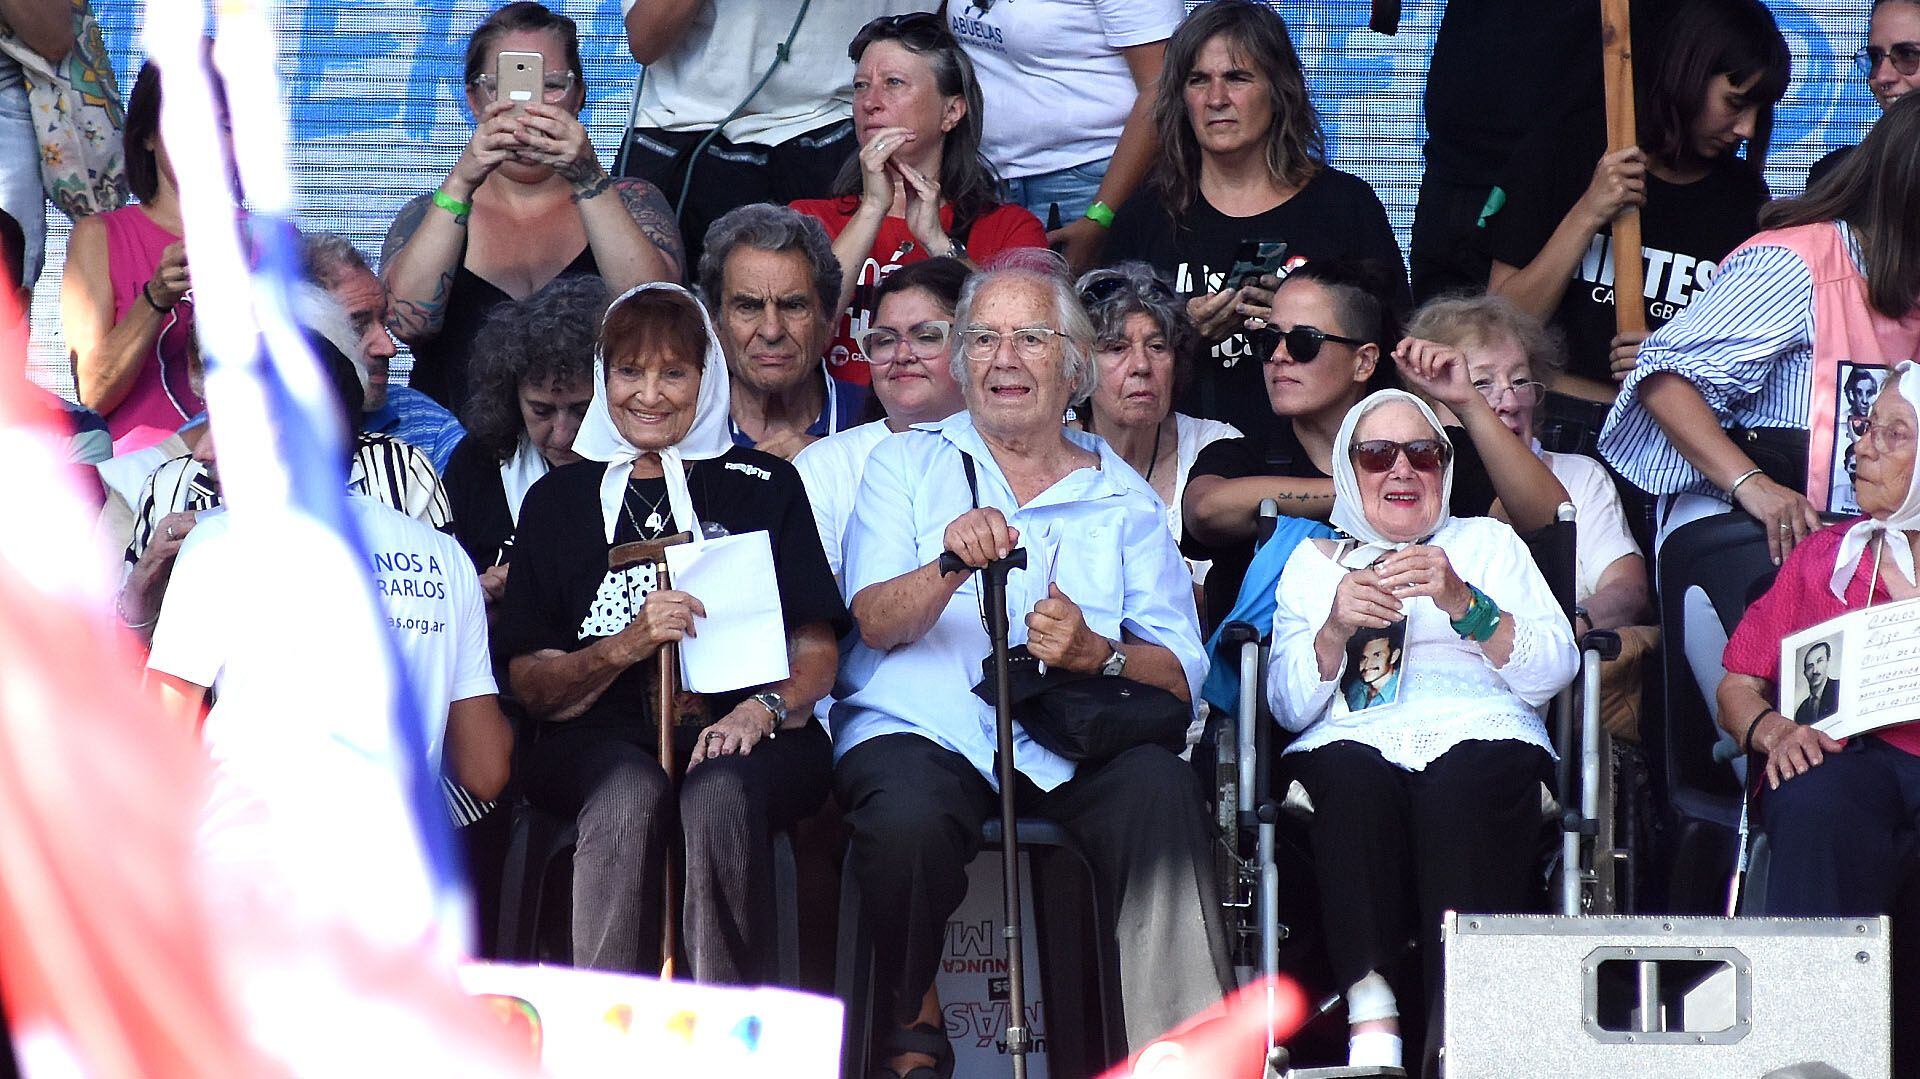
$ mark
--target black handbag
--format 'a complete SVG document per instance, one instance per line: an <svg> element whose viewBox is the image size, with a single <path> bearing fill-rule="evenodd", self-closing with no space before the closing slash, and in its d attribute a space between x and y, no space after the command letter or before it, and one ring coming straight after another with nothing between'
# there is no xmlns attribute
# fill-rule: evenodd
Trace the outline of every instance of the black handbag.
<svg viewBox="0 0 1920 1079"><path fill-rule="evenodd" d="M1793 491L1803 492L1807 486L1810 448L1810 434L1806 429L1773 427L1749 428L1736 424L1728 429L1729 436L1767 478Z"/></svg>
<svg viewBox="0 0 1920 1079"><path fill-rule="evenodd" d="M1064 671L1056 667L1043 669L1040 661L1023 645L1008 650L1008 678L1011 713L1035 743L1071 761L1102 762L1138 745L1158 745L1178 754L1183 748L1193 709L1169 691L1124 677ZM992 654L982 659L982 677L972 691L990 706L999 706ZM971 458L962 453L963 466L975 507L979 505L976 474Z"/></svg>
<svg viewBox="0 0 1920 1079"><path fill-rule="evenodd" d="M1193 709L1169 691L1121 676L1070 672L1054 667L1041 672L1040 663L1024 645L1008 650L1009 686L1013 714L1035 743L1069 760L1099 762L1139 745L1158 745L1175 753L1182 751ZM991 655L982 661L982 678L972 691L990 706L998 703Z"/></svg>

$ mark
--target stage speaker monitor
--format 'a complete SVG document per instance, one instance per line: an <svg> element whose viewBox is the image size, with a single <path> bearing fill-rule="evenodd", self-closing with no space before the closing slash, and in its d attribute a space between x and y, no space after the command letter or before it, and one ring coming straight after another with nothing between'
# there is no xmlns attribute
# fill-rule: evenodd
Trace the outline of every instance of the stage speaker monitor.
<svg viewBox="0 0 1920 1079"><path fill-rule="evenodd" d="M1841 1075L1851 1079L1891 1079L1889 920L1608 916L1493 916L1447 913L1442 928L1445 974L1445 1074L1448 1079L1616 1079L1624 1075L1671 1079L1763 1079L1771 1075Z"/></svg>

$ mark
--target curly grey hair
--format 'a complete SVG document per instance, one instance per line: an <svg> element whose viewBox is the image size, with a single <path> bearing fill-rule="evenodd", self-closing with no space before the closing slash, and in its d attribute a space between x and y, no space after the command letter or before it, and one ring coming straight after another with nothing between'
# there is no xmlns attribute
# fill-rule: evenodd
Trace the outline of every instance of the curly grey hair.
<svg viewBox="0 0 1920 1079"><path fill-rule="evenodd" d="M1081 276L1074 286L1094 327L1096 344L1124 339L1126 319L1135 314L1144 314L1159 328L1174 357L1175 386L1185 386L1192 376L1199 339L1197 330L1184 305L1149 264L1139 261L1125 261L1108 268L1093 270ZM1088 303L1087 295L1090 290L1104 293L1100 299Z"/></svg>
<svg viewBox="0 0 1920 1079"><path fill-rule="evenodd" d="M470 395L460 415L471 439L495 460L504 462L513 455L524 427L518 396L522 381L541 385L590 386L600 323L611 299L608 287L598 276L566 273L527 298L500 304L492 309L476 335L471 351Z"/></svg>
<svg viewBox="0 0 1920 1079"><path fill-rule="evenodd" d="M1054 329L1062 333L1062 376L1071 386L1070 403L1078 404L1091 396L1097 385L1098 371L1092 353L1095 337L1094 326L1080 302L1064 259L1056 253L1042 249L1025 249L970 277L962 288L954 319L956 334L972 326L974 304L983 288L999 282L1020 281L1042 286L1052 298ZM957 382L967 385L967 361L964 348L955 347L950 354L950 368Z"/></svg>
<svg viewBox="0 0 1920 1079"><path fill-rule="evenodd" d="M768 252L801 251L810 263L822 317L830 319L838 317L842 270L824 226L817 218L786 207L765 203L756 203L738 207L715 220L705 233L703 253L698 264L698 286L710 312L721 312L724 267L734 248L744 245Z"/></svg>

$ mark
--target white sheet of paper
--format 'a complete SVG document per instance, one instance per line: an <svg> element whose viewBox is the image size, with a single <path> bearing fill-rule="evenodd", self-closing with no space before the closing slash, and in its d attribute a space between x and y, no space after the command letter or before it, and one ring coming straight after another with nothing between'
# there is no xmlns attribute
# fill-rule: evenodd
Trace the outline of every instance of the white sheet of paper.
<svg viewBox="0 0 1920 1079"><path fill-rule="evenodd" d="M789 675L785 626L768 533L757 531L666 548L671 588L691 594L703 604L708 615L695 621L696 636L682 640L678 653L683 687L697 693L717 693L784 680Z"/></svg>
<svg viewBox="0 0 1920 1079"><path fill-rule="evenodd" d="M1920 598L1853 611L1787 637L1782 642L1779 710L1790 719L1809 695L1805 670L1808 648L1817 643L1824 645L1827 674L1837 685L1834 713L1820 718L1813 724L1831 737L1843 738L1897 724L1920 721Z"/></svg>

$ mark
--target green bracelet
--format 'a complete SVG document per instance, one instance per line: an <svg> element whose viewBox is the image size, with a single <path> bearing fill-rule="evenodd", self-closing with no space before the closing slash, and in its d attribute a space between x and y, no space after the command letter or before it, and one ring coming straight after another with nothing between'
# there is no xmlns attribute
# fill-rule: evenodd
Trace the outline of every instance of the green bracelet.
<svg viewBox="0 0 1920 1079"><path fill-rule="evenodd" d="M1492 637L1498 626L1500 610L1490 597L1476 587L1468 585L1474 599L1461 618L1450 621L1451 628L1461 637L1483 643Z"/></svg>
<svg viewBox="0 0 1920 1079"><path fill-rule="evenodd" d="M457 199L440 189L436 189L431 200L434 205L449 212L457 219L463 221L467 218L471 211L471 204Z"/></svg>
<svg viewBox="0 0 1920 1079"><path fill-rule="evenodd" d="M1110 229L1115 219L1115 211L1102 201L1095 201L1086 210L1083 215L1087 219L1092 221L1104 228Z"/></svg>

